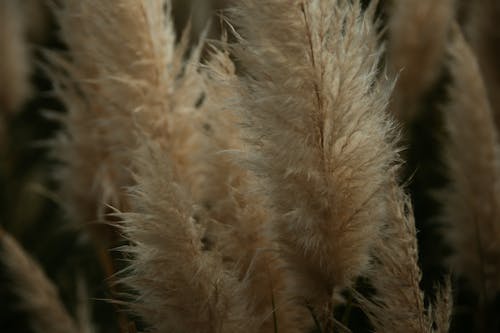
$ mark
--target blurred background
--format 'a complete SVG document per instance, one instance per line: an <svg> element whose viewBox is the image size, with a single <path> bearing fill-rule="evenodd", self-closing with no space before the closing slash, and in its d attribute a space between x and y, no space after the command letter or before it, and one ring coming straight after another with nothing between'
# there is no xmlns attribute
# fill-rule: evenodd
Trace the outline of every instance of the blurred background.
<svg viewBox="0 0 500 333"><path fill-rule="evenodd" d="M118 297L120 292L113 284L114 274L124 262L113 260L118 267L103 267L101 254L85 230L71 221L62 209L58 197L58 185L53 174L59 162L50 153L50 142L62 128L49 112L65 113L63 105L55 96L51 82L43 70L45 49L64 51L65 47L58 36L58 28L44 0L0 0L0 226L14 236L39 263L58 288L61 297L69 312L77 316L84 307L88 307L97 332L134 332L133 318L122 308L105 300ZM439 235L437 220L441 207L434 194L448 183L442 157L442 140L445 135L440 107L446 100L446 88L449 76L444 66L441 66L431 87L420 96L415 117L404 126L403 131L406 165L405 177L414 206L420 249L420 262L423 273L422 287L429 294L433 294L435 285L447 274L443 261L450 251ZM217 15L228 4L223 0L176 0L172 8L177 32L181 32L190 18L192 23L191 40L195 42L203 29L208 26L210 38L219 39L221 18ZM11 282L4 269L0 267L0 332L31 332L25 311L10 288ZM473 308L478 300L459 280L453 280L456 307L452 327L452 332L473 332ZM350 320L354 332L368 331L361 314L354 311ZM468 15L466 0L459 5L457 16L462 23ZM385 23L388 15L383 6L390 1L386 0L379 5L381 19ZM500 314L500 303L497 297L491 312ZM111 251L111 258L120 259L117 251ZM123 245L123 240L118 240L114 246Z"/></svg>

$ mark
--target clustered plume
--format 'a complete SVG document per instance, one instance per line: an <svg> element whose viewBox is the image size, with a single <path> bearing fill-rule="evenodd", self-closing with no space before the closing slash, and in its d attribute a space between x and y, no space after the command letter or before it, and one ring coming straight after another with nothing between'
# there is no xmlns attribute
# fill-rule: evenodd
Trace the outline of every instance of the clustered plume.
<svg viewBox="0 0 500 333"><path fill-rule="evenodd" d="M269 4L263 1L245 1L235 9L233 19L239 32L238 44L234 48L243 73L239 80L237 109L241 113L244 126L243 136L248 145L244 155L244 165L259 178L258 190L265 195L270 214L267 228L287 271L288 297L311 308L317 316L329 318L342 289L353 286L356 278L365 272L370 262L370 252L383 224L384 207L383 190L390 180L387 172L396 155L392 145L392 125L385 112L390 86L376 77L379 54L373 22L373 6L363 15L359 3L350 4L346 1L297 2L290 11L288 1L275 1ZM261 23L256 28L254 20ZM286 41L281 36L290 36Z"/></svg>
<svg viewBox="0 0 500 333"><path fill-rule="evenodd" d="M224 27L220 40L207 40L208 26L194 43L190 24L176 36L171 0L69 0L50 2L66 50L43 50L44 66L67 113L50 113L63 128L50 143L52 156L60 162L53 174L60 186L58 197L68 219L90 234L106 274L111 302L128 308L142 330L154 332L350 332L349 310L358 308L374 332L448 333L454 308L451 277L435 282L434 294L422 289L416 224L411 199L405 186L401 141L411 120L417 117L424 97L447 71L450 75L447 99L442 108L446 133L444 143L449 182L436 197L444 204L438 223L452 252L447 263L450 272L464 278L478 295L477 328L487 328L485 311L500 290L500 154L497 130L498 104L494 90L498 84L496 54L487 44L498 39L490 27L492 11L499 10L492 0L476 1L460 31L455 0L429 1L292 0L235 0L221 16ZM36 332L95 332L84 300L76 320L60 299L55 287L35 262L5 231L0 231L1 259ZM0 65L0 71L16 78L13 93L0 94L2 111L14 109L26 97L26 61L8 65L26 52L22 39L23 21L6 14L14 2L0 2L0 14L12 19L2 21L10 36L1 31L0 44L13 43ZM121 331L135 333L135 324L122 316ZM117 264L107 250L114 246L122 260ZM387 30L379 17L381 11L387 14ZM85 282L80 281L80 294L86 297ZM479 20L474 13L481 12L490 20Z"/></svg>

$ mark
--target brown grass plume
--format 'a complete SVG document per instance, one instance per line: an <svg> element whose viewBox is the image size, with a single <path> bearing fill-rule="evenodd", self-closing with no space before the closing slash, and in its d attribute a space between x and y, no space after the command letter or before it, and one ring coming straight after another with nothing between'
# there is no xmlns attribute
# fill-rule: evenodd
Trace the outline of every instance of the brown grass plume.
<svg viewBox="0 0 500 333"><path fill-rule="evenodd" d="M238 43L233 49L243 72L238 85L239 101L248 149L246 166L258 177L261 190L267 197L272 214L269 231L289 269L293 285L289 290L289 297L313 309L317 316L323 316L327 326L338 291L353 284L356 278L368 268L369 254L379 234L384 212L383 189L389 179L386 172L395 157L391 124L385 113L390 86L377 80L377 68L380 56L373 19L373 6L364 14L358 1L333 0L329 1L273 1L240 1L232 12L232 21L236 27Z"/></svg>
<svg viewBox="0 0 500 333"><path fill-rule="evenodd" d="M444 333L448 332L451 316L452 303L450 283L449 282L439 289L435 300L431 306L426 307L424 303L424 294L420 287L422 274L418 264L418 255L417 234L412 207L409 197L405 195L402 189L394 182L387 192L388 206L387 224L384 228L383 237L379 239L374 252L375 262L369 276L371 282L375 290L375 295L368 300L360 298L361 306L368 315L374 327L376 332L405 332L414 333L435 332Z"/></svg>
<svg viewBox="0 0 500 333"><path fill-rule="evenodd" d="M183 77L192 79L175 80L182 69L180 65L186 49L186 37L175 49L175 34L170 23L165 25L165 1L148 1L122 0L111 3L91 0L79 1L65 1L56 11L63 38L69 48L69 55L51 55L51 69L56 70L55 78L59 95L68 108L68 114L62 117L66 130L55 144L55 154L65 165L56 173L63 186L61 194L70 217L83 222L104 221L109 205L126 211L128 204L122 188L134 184L130 174L130 153L136 146L135 130L145 125L156 136L165 137L173 133L169 139L178 141L176 158L187 167L189 150L182 148L190 144L191 123L181 119L174 125L165 119L175 117L166 107L167 103L180 103L179 99L195 100L200 93L196 77L193 73ZM172 95L174 85L187 87L182 94ZM178 107L179 114L185 111Z"/></svg>

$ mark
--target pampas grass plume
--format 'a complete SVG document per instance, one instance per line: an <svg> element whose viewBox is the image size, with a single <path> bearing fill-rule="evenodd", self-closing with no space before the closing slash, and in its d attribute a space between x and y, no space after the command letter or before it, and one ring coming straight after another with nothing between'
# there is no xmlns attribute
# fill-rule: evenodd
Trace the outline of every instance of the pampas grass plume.
<svg viewBox="0 0 500 333"><path fill-rule="evenodd" d="M194 206L184 185L179 181L176 169L160 146L153 142L145 140L143 147L135 153L137 170L136 181L137 185L132 192L133 212L123 214L123 230L132 245L124 250L134 255L129 269L131 274L123 280L137 291L140 296L131 306L157 331L182 332L255 332L255 323L246 311L245 300L237 295L240 289L235 275L224 269L221 258L211 251L204 250L202 239L203 230L193 217Z"/></svg>
<svg viewBox="0 0 500 333"><path fill-rule="evenodd" d="M418 264L417 232L410 200L394 180L388 191L388 207L387 223L384 228L383 237L379 239L374 251L375 262L373 268L368 275L375 290L375 295L369 299L358 296L362 308L368 315L374 327L376 332L410 332L414 333L435 332L444 333L448 332L451 316L452 303L451 296L451 288L449 282L439 289L433 304L427 308L424 303L424 294L420 287L422 274Z"/></svg>
<svg viewBox="0 0 500 333"><path fill-rule="evenodd" d="M384 208L382 191L388 180L386 170L394 160L392 125L385 113L390 86L377 80L377 69L380 52L373 22L373 7L363 14L359 1L305 1L242 1L237 3L231 17L237 31L238 43L234 48L236 57L244 72L236 89L240 94L238 102L245 128L245 137L248 147L246 166L258 177L261 190L266 195L272 215L269 230L289 271L289 298L313 309L317 317L321 317L327 331L330 326L332 308L341 289L352 285L357 277L367 269L371 249L379 235Z"/></svg>
<svg viewBox="0 0 500 333"><path fill-rule="evenodd" d="M130 155L137 145L135 131L144 128L176 148L173 156L177 163L184 165L184 169L189 175L189 137L192 130L192 119L183 121L187 114L176 121L171 120L177 116L169 111L168 103L185 105L182 100L195 101L201 93L194 69L186 68L187 73L181 81L175 79L184 69L181 65L186 48L184 39L178 48L174 48L175 36L171 22L165 22L165 8L170 8L169 2L159 0L143 2L132 0L121 0L113 3L90 0L80 1L67 1L56 9L56 16L61 27L62 36L69 48L69 57L59 54L49 56L58 94L68 107L68 113L62 120L66 130L54 144L54 155L65 164L56 173L63 186L61 192L69 217L84 222L105 221L110 206L127 211L128 203L123 188L132 185ZM172 95L175 86L183 86L181 94ZM183 113L191 108L179 108L178 112Z"/></svg>
<svg viewBox="0 0 500 333"><path fill-rule="evenodd" d="M238 79L236 75L235 66L231 60L227 51L214 50L206 67L206 89L207 105L203 116L206 139L201 150L200 163L205 175L202 182L197 187L199 192L197 201L207 207L207 218L214 223L209 226L205 236L211 246L217 249L221 254L227 267L236 271L243 285L245 296L254 312L253 316L263 321L259 331L264 332L284 331L289 332L301 332L310 320L305 320L304 308L298 307L285 298L285 287L283 282L285 273L280 267L280 260L276 255L275 246L266 233L266 227L270 218L263 195L255 190L257 180L245 167L240 159L245 145L242 139L241 119L236 111L224 105L227 100L234 100L237 94L234 87Z"/></svg>

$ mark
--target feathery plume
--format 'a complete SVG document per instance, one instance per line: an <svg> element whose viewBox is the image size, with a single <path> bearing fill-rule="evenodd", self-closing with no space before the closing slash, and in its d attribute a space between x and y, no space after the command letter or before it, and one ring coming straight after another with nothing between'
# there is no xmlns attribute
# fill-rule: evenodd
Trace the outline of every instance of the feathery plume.
<svg viewBox="0 0 500 333"><path fill-rule="evenodd" d="M232 158L234 154L228 153L241 149L242 145L237 115L231 110L224 107L223 101L234 98L234 94L232 85L236 79L235 67L227 52L214 49L211 53L209 60L201 73L203 77L204 92L200 115L201 132L199 149L193 152L197 161L203 161L196 164L197 172L204 176L197 178L198 182L193 188L193 196L204 208L208 214L208 218L224 223L233 223L236 219L236 208L238 204L230 193L233 188L237 188L246 176L246 171L237 164Z"/></svg>
<svg viewBox="0 0 500 333"><path fill-rule="evenodd" d="M246 300L239 295L241 289L236 275L224 268L221 257L212 251L204 249L202 225L198 224L194 218L195 206L191 200L189 192L179 179L178 168L168 157L168 152L158 143L144 137L141 149L136 150L135 159L137 172L136 177L137 185L132 192L133 212L122 214L124 234L133 244L124 250L134 255L129 268L131 275L124 278L124 282L134 287L139 294L132 306L155 331L184 332L252 332L257 330L255 320L247 311Z"/></svg>
<svg viewBox="0 0 500 333"><path fill-rule="evenodd" d="M175 48L175 37L168 9L170 2L125 0L112 4L89 0L69 2L58 15L73 56L70 63L56 60L72 73L85 95L85 104L91 107L74 113L90 122L90 133L97 135L97 143L103 148L110 161L102 160L95 165L120 175L118 168L135 170L138 179L119 178L109 186L110 190L98 189L102 193L110 192L119 195L122 187L137 183L137 188L130 207L117 206L126 212L122 216L125 237L133 244L124 250L132 254L131 275L122 280L140 295L140 299L130 305L146 322L159 331L170 330L176 332L248 331L254 321L248 316L237 317L246 310L242 299L233 295L238 289L236 276L223 269L216 255L202 250L203 223L196 224L190 196L190 155L196 149L189 146L195 142L190 138L197 123L194 110L201 91L196 66L185 65L183 58L186 52L186 36ZM88 142L88 133L80 127L81 143L92 149L96 142ZM91 171L89 181L103 184L100 172ZM191 57L196 60L200 52L199 47L192 51ZM81 126L81 122L68 119L74 127ZM106 126L106 130L94 130L97 125ZM90 152L98 159L103 155ZM78 26L78 31L72 32L73 26ZM129 200L120 196L120 202Z"/></svg>
<svg viewBox="0 0 500 333"><path fill-rule="evenodd" d="M275 250L265 232L265 226L270 217L264 204L264 198L253 190L255 181L251 174L240 164L239 155L244 145L241 138L240 119L235 111L224 106L225 101L235 99L234 85L237 81L234 65L227 52L214 49L204 71L206 100L202 115L204 138L198 154L199 165L202 170L199 184L195 188L194 198L206 209L206 220L210 221L205 234L205 242L220 252L228 269L235 270L243 284L246 298L254 312L252 316L264 319L259 332L274 332L276 324L279 331L300 332L304 316L299 313L303 311L284 299L283 271L279 268L279 259L275 254Z"/></svg>
<svg viewBox="0 0 500 333"><path fill-rule="evenodd" d="M63 305L60 299L56 288L44 273L42 269L21 247L13 238L4 231L0 229L0 246L1 244L0 260L4 266L6 272L13 284L16 294L19 298L20 302L19 306L26 311L30 316L31 324L35 332L43 333L47 332L62 333L74 333L78 332L77 327Z"/></svg>
<svg viewBox="0 0 500 333"><path fill-rule="evenodd" d="M373 19L374 6L362 14L360 2L333 0L329 1L273 1L241 1L232 12L232 22L237 25L239 43L234 48L237 60L242 66L243 73L236 88L240 91L239 102L243 118L248 150L246 166L258 177L262 192L267 196L272 213L270 231L294 279L288 296L304 305L311 306L318 316L330 317L335 296L342 288L351 286L355 279L368 268L370 250L379 235L384 208L382 191L388 180L386 171L396 158L392 145L392 126L385 113L390 87L378 81L377 71L380 54Z"/></svg>
<svg viewBox="0 0 500 333"><path fill-rule="evenodd" d="M453 310L453 302L452 287L451 282L449 278L447 278L442 286L438 287L434 302L429 308L429 312L431 313L434 324L434 332L439 333L446 333L449 331L452 318Z"/></svg>
<svg viewBox="0 0 500 333"><path fill-rule="evenodd" d="M409 199L394 180L388 192L388 210L387 223L384 228L383 237L379 239L374 251L374 266L368 275L376 293L370 300L358 295L357 296L362 308L368 315L374 327L376 332L401 332L418 333L433 332L446 333L449 327L452 305L450 284L445 284L444 288L440 289L433 305L426 309L424 302L424 294L420 288L421 273L418 263L418 249L415 224L412 207Z"/></svg>
<svg viewBox="0 0 500 333"><path fill-rule="evenodd" d="M68 113L63 120L66 130L55 144L55 154L65 165L56 173L63 186L61 194L70 217L84 222L105 220L108 204L125 211L128 204L122 188L133 184L130 174L130 152L136 145L135 131L142 126L149 128L153 134L165 139L168 133L178 148L174 157L185 166L188 175L189 149L183 149L192 142L188 138L192 126L185 115L178 121L167 122L166 118L176 118L175 114L165 110L167 103L177 104L183 98L194 102L200 93L194 69L186 69L187 74L180 80L176 79L184 69L180 64L186 51L187 37L175 48L175 35L171 22L166 20L166 12L170 8L169 2L159 0L151 1L122 0L112 3L93 0L78 1L69 0L56 10L56 16L60 24L63 38L69 49L69 56L50 55L51 69L58 71L54 76L60 96L68 108ZM182 94L172 95L174 86L184 86ZM186 113L180 108L176 108L179 114Z"/></svg>
<svg viewBox="0 0 500 333"><path fill-rule="evenodd" d="M25 34L25 22L20 3L14 0L4 0L0 2L0 76L2 80L0 92L0 109L4 112L10 112L17 111L30 94L30 67L29 50Z"/></svg>
<svg viewBox="0 0 500 333"><path fill-rule="evenodd" d="M388 49L387 53L389 68L398 78L391 103L392 112L402 121L408 122L414 117L421 97L429 90L441 71L444 61L446 42L454 16L455 6L455 0L443 0L439 1L429 0L408 0L404 1L395 1L391 6L389 17Z"/></svg>
<svg viewBox="0 0 500 333"><path fill-rule="evenodd" d="M444 204L443 221L448 228L445 234L453 248L454 253L451 259L451 265L460 274L466 277L482 298L489 298L500 290L500 213L500 155L497 131L494 124L492 111L488 100L486 88L482 79L477 60L461 34L456 27L454 39L449 49L451 57L450 66L453 82L449 91L450 100L445 110L445 119L449 137L446 147L446 154L451 184L446 191L440 195Z"/></svg>
<svg viewBox="0 0 500 333"><path fill-rule="evenodd" d="M72 173L82 170L89 176L83 180L85 186L75 189L84 196L93 183L100 197L97 208L110 204L125 212L121 215L125 237L133 244L124 250L132 255L129 276L122 281L136 291L141 297L130 305L154 330L179 332L246 331L253 323L249 316L237 317L246 311L244 300L231 294L237 291L237 279L218 262L218 256L203 250L202 235L205 227L203 221L195 223L196 206L191 201L192 185L196 183L197 172L191 163L199 141L196 134L199 127L196 105L202 93L202 78L193 62L199 59L201 47L193 48L186 62L188 32L184 34L177 47L170 12L170 2L159 0L152 1L122 0L110 3L93 0L69 1L58 14L72 57L68 59L54 58L53 62L63 67L78 84L77 89L62 89L62 97L69 97L69 107L82 105L86 108L70 111L67 121L70 135L81 134L61 148L66 152L67 172ZM137 188L133 197L125 196L121 188L136 184ZM73 97L82 95L84 100L74 103ZM136 180L130 177L128 168L137 174ZM71 177L64 176L66 182L72 182ZM82 168L77 163L86 163Z"/></svg>

